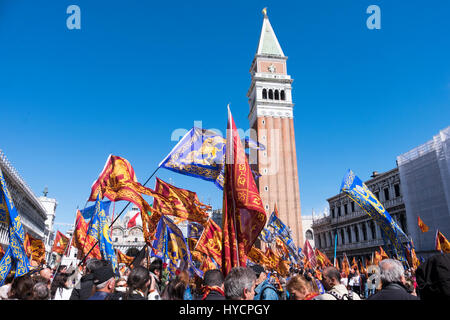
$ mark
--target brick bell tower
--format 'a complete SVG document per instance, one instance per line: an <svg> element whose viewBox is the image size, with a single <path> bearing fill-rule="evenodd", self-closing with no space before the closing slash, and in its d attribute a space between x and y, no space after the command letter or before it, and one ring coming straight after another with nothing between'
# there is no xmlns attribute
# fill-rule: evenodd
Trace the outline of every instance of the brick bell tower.
<svg viewBox="0 0 450 320"><path fill-rule="evenodd" d="M279 217L291 229L293 239L298 247L303 247L303 241L298 173L293 117L292 89L291 85L293 80L287 73L286 63L287 59L283 52L271 25L265 9L263 10L264 18L258 48L250 69L251 77L251 84L247 94L249 100L250 110L249 117L251 138L265 145L265 150L250 151L249 161L261 176L256 181L268 218L277 205Z"/></svg>

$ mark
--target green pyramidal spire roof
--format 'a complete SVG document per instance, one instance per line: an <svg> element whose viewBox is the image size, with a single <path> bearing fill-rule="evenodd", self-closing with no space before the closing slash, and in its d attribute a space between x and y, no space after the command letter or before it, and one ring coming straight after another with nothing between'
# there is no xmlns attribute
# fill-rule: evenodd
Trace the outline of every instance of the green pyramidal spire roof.
<svg viewBox="0 0 450 320"><path fill-rule="evenodd" d="M265 54L270 55L274 55L284 57L284 54L279 43L271 25L267 15L265 13L258 47L257 52L258 55L263 55Z"/></svg>

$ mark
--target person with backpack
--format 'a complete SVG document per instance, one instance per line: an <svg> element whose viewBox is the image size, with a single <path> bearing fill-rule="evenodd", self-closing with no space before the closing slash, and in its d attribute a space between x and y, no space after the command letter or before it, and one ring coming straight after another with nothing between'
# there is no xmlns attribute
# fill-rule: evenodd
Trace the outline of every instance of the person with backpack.
<svg viewBox="0 0 450 320"><path fill-rule="evenodd" d="M271 284L267 278L267 275L264 268L259 265L254 265L250 267L254 272L257 278L255 284L256 285L255 290L255 295L254 300L279 300L279 297L276 288Z"/></svg>
<svg viewBox="0 0 450 320"><path fill-rule="evenodd" d="M345 287L341 282L341 276L339 271L334 267L328 267L323 270L322 277L322 282L324 287L327 291L324 293L312 299L314 300L361 300L360 296Z"/></svg>

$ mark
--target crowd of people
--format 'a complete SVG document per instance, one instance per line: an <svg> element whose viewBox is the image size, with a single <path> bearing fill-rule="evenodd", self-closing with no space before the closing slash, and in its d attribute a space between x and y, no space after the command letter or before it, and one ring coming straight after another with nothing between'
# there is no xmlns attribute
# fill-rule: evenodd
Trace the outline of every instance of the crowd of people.
<svg viewBox="0 0 450 320"><path fill-rule="evenodd" d="M9 274L0 290L0 299L5 300L366 300L409 300L450 299L450 254L439 254L431 257L416 270L406 269L398 260L386 259L379 262L377 274L379 281L370 274L360 273L358 269L352 269L348 275L331 266L320 268L291 268L288 276L284 277L257 264L246 267L235 267L224 277L220 270L210 270L205 272L202 278L190 275L187 271L177 271L175 275L170 275L161 259L156 258L152 262L144 260L138 265L131 268L121 268L120 275L114 272L112 266L107 260L89 259L84 267L77 269L61 266L57 269L44 265L21 277L14 277L14 273ZM370 286L373 281L374 287Z"/></svg>

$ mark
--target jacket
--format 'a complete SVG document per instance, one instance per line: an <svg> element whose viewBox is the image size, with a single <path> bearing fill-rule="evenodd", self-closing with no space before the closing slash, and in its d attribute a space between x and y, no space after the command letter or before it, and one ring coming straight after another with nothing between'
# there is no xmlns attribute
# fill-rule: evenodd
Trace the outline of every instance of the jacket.
<svg viewBox="0 0 450 320"><path fill-rule="evenodd" d="M320 295L316 297L312 299L314 300L348 300L349 292L345 286L341 284L337 284L339 285L336 285L330 290L321 295ZM361 299L358 294L357 294L353 292L351 295L353 300L361 300Z"/></svg>
<svg viewBox="0 0 450 320"><path fill-rule="evenodd" d="M279 299L276 288L266 279L266 280L259 284L255 289L255 295L254 300L279 300Z"/></svg>
<svg viewBox="0 0 450 320"><path fill-rule="evenodd" d="M87 300L92 294L94 275L92 274L87 274L82 277L80 281L80 286L78 290L75 286L73 289L70 297L69 300Z"/></svg>
<svg viewBox="0 0 450 320"><path fill-rule="evenodd" d="M416 271L417 291L418 294L422 300L436 300L450 299L450 253L445 254L437 254L432 256L418 267Z"/></svg>
<svg viewBox="0 0 450 320"><path fill-rule="evenodd" d="M419 300L419 298L408 293L406 289L402 284L398 283L390 283L386 285L381 289L381 290L368 298L368 300Z"/></svg>

